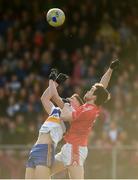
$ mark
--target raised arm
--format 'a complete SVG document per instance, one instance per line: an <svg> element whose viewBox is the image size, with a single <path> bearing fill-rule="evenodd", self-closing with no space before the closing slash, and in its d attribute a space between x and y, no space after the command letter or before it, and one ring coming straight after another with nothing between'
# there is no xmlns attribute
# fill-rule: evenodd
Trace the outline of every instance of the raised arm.
<svg viewBox="0 0 138 180"><path fill-rule="evenodd" d="M50 114L53 106L53 103L51 101L53 95L50 87L51 81L52 83L54 79L55 80L57 76L57 71L54 69L52 69L50 74L49 77L49 86L44 92L41 97L41 101L42 103L44 108L48 114Z"/></svg>
<svg viewBox="0 0 138 180"><path fill-rule="evenodd" d="M119 65L119 60L114 60L116 61L112 61L110 66L106 72L102 77L100 81L100 83L105 87L103 88L107 88L108 85L111 78L112 73L114 69L116 69Z"/></svg>
<svg viewBox="0 0 138 180"><path fill-rule="evenodd" d="M110 68L108 68L108 69L104 75L102 77L100 81L100 85L101 84L105 87L103 88L107 88L108 85L111 78L111 77L113 70Z"/></svg>
<svg viewBox="0 0 138 180"><path fill-rule="evenodd" d="M59 95L57 91L57 86L63 83L63 82L69 77L65 74L60 73L57 77L55 81L50 81L49 87L50 85L52 95L53 95L52 99L55 104L62 109L64 106L64 102L63 102L61 97Z"/></svg>
<svg viewBox="0 0 138 180"><path fill-rule="evenodd" d="M52 95L50 87L48 87L44 92L41 97L41 101L43 105L44 108L48 114L50 114L53 106L53 103L51 101ZM51 79L50 81L52 81Z"/></svg>
<svg viewBox="0 0 138 180"><path fill-rule="evenodd" d="M51 92L51 93L53 96L52 101L54 98L54 101L58 106L59 107L62 109L60 117L63 121L71 121L72 119L72 109L69 103L64 103L58 93L56 87L58 86L56 82L52 80L50 80L49 84L49 88Z"/></svg>
<svg viewBox="0 0 138 180"><path fill-rule="evenodd" d="M57 87L58 85L55 81L51 80L49 86L50 86L50 90L52 94L52 100L56 105L62 109L64 106L64 102L63 102L61 97L59 95L57 91Z"/></svg>

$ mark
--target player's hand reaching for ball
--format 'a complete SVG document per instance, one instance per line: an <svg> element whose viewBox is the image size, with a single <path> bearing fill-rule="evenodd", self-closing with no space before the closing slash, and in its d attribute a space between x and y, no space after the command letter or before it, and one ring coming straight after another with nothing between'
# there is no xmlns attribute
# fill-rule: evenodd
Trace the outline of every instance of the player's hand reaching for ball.
<svg viewBox="0 0 138 180"><path fill-rule="evenodd" d="M61 73L57 76L57 77L55 81L60 85L61 84L65 82L65 81L70 77L65 74Z"/></svg>
<svg viewBox="0 0 138 180"><path fill-rule="evenodd" d="M68 75L61 73L58 74L58 73L57 69L51 69L51 72L49 76L49 79L53 79L52 80L57 82L59 85L64 83L69 77Z"/></svg>
<svg viewBox="0 0 138 180"><path fill-rule="evenodd" d="M120 62L117 58L116 60L112 61L110 65L110 69L114 70L118 68L120 64Z"/></svg>
<svg viewBox="0 0 138 180"><path fill-rule="evenodd" d="M58 74L57 69L53 69L55 68L51 69L51 72L49 76L49 79L53 79L51 80L55 81L57 77L57 72Z"/></svg>

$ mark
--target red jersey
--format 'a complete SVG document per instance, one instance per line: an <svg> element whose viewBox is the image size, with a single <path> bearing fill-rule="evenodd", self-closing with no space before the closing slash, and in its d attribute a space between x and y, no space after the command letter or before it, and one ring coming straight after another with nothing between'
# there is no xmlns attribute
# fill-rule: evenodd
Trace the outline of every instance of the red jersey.
<svg viewBox="0 0 138 180"><path fill-rule="evenodd" d="M67 143L69 143L82 146L86 146L88 143L88 137L90 133L97 116L99 115L100 109L100 108L94 105L90 104L85 104L81 106L76 110L72 113L72 115L73 121L72 119L71 125L69 130L65 136L64 138Z"/></svg>

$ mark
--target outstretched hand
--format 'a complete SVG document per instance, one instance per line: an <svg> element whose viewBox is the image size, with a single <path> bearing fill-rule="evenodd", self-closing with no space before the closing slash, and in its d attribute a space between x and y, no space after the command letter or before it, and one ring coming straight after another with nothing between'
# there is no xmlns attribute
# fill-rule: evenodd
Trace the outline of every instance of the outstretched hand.
<svg viewBox="0 0 138 180"><path fill-rule="evenodd" d="M51 69L51 72L49 76L49 80L50 79L54 80L52 81L56 80L57 76L57 72L58 74L57 69Z"/></svg>
<svg viewBox="0 0 138 180"><path fill-rule="evenodd" d="M121 62L117 59L113 61L112 61L110 65L110 68L113 70L117 69L119 67L120 63Z"/></svg>
<svg viewBox="0 0 138 180"><path fill-rule="evenodd" d="M60 84L64 83L69 77L68 75L61 73L57 76L56 81L59 85Z"/></svg>

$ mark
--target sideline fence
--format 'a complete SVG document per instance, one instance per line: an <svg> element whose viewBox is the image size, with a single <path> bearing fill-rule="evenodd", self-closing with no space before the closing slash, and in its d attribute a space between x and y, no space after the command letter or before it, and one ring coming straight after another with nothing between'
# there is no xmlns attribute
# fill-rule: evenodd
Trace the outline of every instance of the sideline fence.
<svg viewBox="0 0 138 180"><path fill-rule="evenodd" d="M130 146L115 147L113 148L95 147L91 146L90 148L89 146L89 152L88 157L85 164L85 178L90 179L137 179L138 177L138 148ZM0 178L14 178L12 179L24 178L25 164L28 157L28 153L31 146L17 145L1 145L0 148ZM60 178L62 179L67 177L66 172L62 173L61 173L54 177L55 178Z"/></svg>

